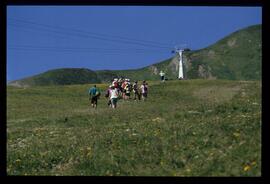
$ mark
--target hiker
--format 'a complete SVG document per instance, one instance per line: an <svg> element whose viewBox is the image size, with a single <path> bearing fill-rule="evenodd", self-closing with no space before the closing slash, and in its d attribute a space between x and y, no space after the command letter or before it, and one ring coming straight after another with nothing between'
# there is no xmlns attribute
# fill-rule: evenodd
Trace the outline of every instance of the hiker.
<svg viewBox="0 0 270 184"><path fill-rule="evenodd" d="M138 99L136 98L137 96L140 101L140 95L138 87L138 81L135 81L132 87L133 88L134 96L134 100Z"/></svg>
<svg viewBox="0 0 270 184"><path fill-rule="evenodd" d="M123 90L121 86L122 84L122 80L120 77L117 82L117 87L119 99L122 95L122 92Z"/></svg>
<svg viewBox="0 0 270 184"><path fill-rule="evenodd" d="M101 94L100 91L96 86L95 84L93 87L89 89L89 96L90 94L89 101L91 98L91 104L93 108L97 108L97 102L100 95Z"/></svg>
<svg viewBox="0 0 270 184"><path fill-rule="evenodd" d="M165 82L165 74L161 69L160 74L162 83L163 82Z"/></svg>
<svg viewBox="0 0 270 184"><path fill-rule="evenodd" d="M112 85L110 85L105 94L105 96L108 100L109 98L107 105L110 107L112 107L111 100L109 97L110 97L110 94L112 89Z"/></svg>
<svg viewBox="0 0 270 184"><path fill-rule="evenodd" d="M127 78L127 82L124 89L125 93L125 100L128 100L130 98L131 88L130 80L128 79Z"/></svg>
<svg viewBox="0 0 270 184"><path fill-rule="evenodd" d="M125 87L127 84L127 80L126 78L122 84L121 89L122 87L122 97L125 101L126 97L125 95L126 91Z"/></svg>
<svg viewBox="0 0 270 184"><path fill-rule="evenodd" d="M148 91L148 85L145 80L144 82L143 80L143 83L140 88L143 101L145 101L147 97Z"/></svg>
<svg viewBox="0 0 270 184"><path fill-rule="evenodd" d="M117 87L116 89L113 85L111 88L110 94L110 98L112 106L112 108L116 108L117 104L118 96L118 92Z"/></svg>
<svg viewBox="0 0 270 184"><path fill-rule="evenodd" d="M123 79L121 78L119 78L118 82L118 86L119 98L122 98L123 93L122 82L123 84Z"/></svg>

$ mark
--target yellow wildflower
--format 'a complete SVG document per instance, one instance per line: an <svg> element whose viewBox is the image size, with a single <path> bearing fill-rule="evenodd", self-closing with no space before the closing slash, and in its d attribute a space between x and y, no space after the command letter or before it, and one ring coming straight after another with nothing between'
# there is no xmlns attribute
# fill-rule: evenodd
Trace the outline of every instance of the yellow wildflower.
<svg viewBox="0 0 270 184"><path fill-rule="evenodd" d="M91 157L92 154L91 151L88 151L86 156L89 157Z"/></svg>
<svg viewBox="0 0 270 184"><path fill-rule="evenodd" d="M164 162L162 161L161 160L160 165L164 165Z"/></svg>
<svg viewBox="0 0 270 184"><path fill-rule="evenodd" d="M246 171L250 170L252 168L248 165L246 165L243 170Z"/></svg>
<svg viewBox="0 0 270 184"><path fill-rule="evenodd" d="M236 137L239 137L240 135L240 133L236 132L232 134Z"/></svg>

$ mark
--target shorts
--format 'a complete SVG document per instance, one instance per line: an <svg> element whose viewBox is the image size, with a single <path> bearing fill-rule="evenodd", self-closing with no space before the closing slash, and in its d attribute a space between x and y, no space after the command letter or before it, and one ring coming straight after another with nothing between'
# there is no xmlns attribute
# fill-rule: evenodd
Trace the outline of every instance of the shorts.
<svg viewBox="0 0 270 184"><path fill-rule="evenodd" d="M147 98L147 93L142 93L142 96L146 98Z"/></svg>
<svg viewBox="0 0 270 184"><path fill-rule="evenodd" d="M117 101L117 98L112 98L111 101L112 104L115 105L116 105Z"/></svg>
<svg viewBox="0 0 270 184"><path fill-rule="evenodd" d="M97 104L97 102L98 96L95 96L91 98L91 104Z"/></svg>
<svg viewBox="0 0 270 184"><path fill-rule="evenodd" d="M130 96L130 93L125 93L126 96Z"/></svg>
<svg viewBox="0 0 270 184"><path fill-rule="evenodd" d="M163 76L161 76L161 80L164 80L165 77Z"/></svg>

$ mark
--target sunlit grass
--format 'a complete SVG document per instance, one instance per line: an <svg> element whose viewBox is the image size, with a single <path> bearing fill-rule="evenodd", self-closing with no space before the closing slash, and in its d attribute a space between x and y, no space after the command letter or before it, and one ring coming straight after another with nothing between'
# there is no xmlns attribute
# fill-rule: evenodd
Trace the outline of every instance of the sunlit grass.
<svg viewBox="0 0 270 184"><path fill-rule="evenodd" d="M112 175L147 176L261 176L261 83L257 81L249 82L214 80L210 81L204 80L190 80L188 81L168 81L164 84L159 82L149 82L149 97L146 102L136 101L126 101L120 100L117 109L109 109L106 103L107 99L102 95L96 110L90 108L87 92L92 85L80 85L49 87L36 87L23 89L11 87L7 88L7 170L9 175L101 175L108 176ZM108 84L101 84L97 86L104 92Z"/></svg>

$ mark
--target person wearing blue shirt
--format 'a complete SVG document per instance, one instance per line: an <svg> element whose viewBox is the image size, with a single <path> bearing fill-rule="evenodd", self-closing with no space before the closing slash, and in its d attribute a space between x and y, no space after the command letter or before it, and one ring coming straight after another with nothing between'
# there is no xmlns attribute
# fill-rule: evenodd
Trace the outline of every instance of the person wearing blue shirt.
<svg viewBox="0 0 270 184"><path fill-rule="evenodd" d="M89 89L89 93L90 97L89 100L91 100L91 104L93 108L97 108L97 102L100 95L100 91L96 86L95 84L94 86Z"/></svg>

